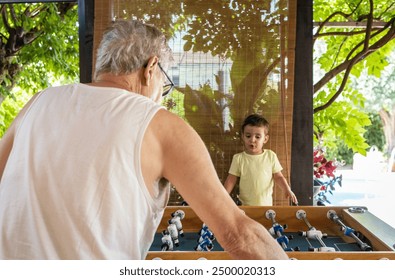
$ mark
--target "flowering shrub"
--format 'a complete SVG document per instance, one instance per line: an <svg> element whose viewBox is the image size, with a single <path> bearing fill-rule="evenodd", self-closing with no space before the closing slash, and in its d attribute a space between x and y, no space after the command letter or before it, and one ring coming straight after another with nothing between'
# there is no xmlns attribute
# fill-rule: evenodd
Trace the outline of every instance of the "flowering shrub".
<svg viewBox="0 0 395 280"><path fill-rule="evenodd" d="M343 175L337 176L334 173L338 165L337 161L327 160L324 153L323 148L315 148L313 155L314 164L313 162L314 180L314 186L319 187L318 192L314 194L314 198L317 202L317 205L325 205L328 203L332 203L327 199L326 193L329 192L332 196L335 189L335 185L339 185L341 188L342 176Z"/></svg>
<svg viewBox="0 0 395 280"><path fill-rule="evenodd" d="M313 156L314 162L313 166L314 170L314 177L317 178L321 178L325 175L334 178L335 176L333 173L337 167L337 165L331 160L328 161L325 157L324 153L322 149L319 148L314 150Z"/></svg>

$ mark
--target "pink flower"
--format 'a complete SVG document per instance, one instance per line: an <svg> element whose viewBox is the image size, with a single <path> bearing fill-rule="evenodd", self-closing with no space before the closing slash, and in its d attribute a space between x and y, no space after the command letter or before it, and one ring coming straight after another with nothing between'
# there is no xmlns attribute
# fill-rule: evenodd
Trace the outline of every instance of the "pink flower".
<svg viewBox="0 0 395 280"><path fill-rule="evenodd" d="M335 171L337 167L335 163L331 160L332 161L328 161L325 157L324 153L322 149L319 148L314 150L313 155L313 165L314 177L317 178L322 178L324 175L335 178L334 171Z"/></svg>

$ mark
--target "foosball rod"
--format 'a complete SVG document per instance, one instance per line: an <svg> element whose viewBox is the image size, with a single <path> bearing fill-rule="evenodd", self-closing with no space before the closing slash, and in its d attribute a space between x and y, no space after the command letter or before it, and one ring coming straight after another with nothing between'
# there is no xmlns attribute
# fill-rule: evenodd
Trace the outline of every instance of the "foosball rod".
<svg viewBox="0 0 395 280"><path fill-rule="evenodd" d="M351 236L357 243L360 248L364 251L372 251L372 249L369 245L358 238L359 237L354 234L355 230L345 225L341 220L334 210L330 210L327 212L327 216L328 218L336 223L341 226L343 231L346 236Z"/></svg>
<svg viewBox="0 0 395 280"><path fill-rule="evenodd" d="M321 236L323 236L322 232L317 230L316 229L316 228L311 225L308 220L306 212L303 210L299 210L296 212L296 216L298 218L296 219L303 220L308 227L309 231L307 233L306 231L307 237L315 236L314 237L321 245L323 250L328 251L335 251L334 248L330 247L327 247L325 243L322 241ZM310 236L309 232L312 233Z"/></svg>
<svg viewBox="0 0 395 280"><path fill-rule="evenodd" d="M277 240L279 244L283 247L283 249L287 251L290 250L287 246L288 242L288 238L284 235L283 234L283 226L280 225L275 219L275 215L276 215L275 211L270 209L271 210L267 210L265 215L268 220L269 218L272 222L272 227L273 231L277 236Z"/></svg>

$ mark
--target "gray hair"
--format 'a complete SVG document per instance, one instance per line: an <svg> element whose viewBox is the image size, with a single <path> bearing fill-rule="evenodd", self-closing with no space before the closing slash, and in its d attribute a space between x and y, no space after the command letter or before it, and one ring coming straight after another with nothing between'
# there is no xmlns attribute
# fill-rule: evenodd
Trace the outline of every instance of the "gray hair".
<svg viewBox="0 0 395 280"><path fill-rule="evenodd" d="M166 41L165 37L160 30L155 27L136 20L115 20L115 22L104 32L102 40L98 48L95 67L94 81L100 73L111 73L116 75L132 73L144 66L152 56L157 56L162 66L167 68L173 59L172 52Z"/></svg>

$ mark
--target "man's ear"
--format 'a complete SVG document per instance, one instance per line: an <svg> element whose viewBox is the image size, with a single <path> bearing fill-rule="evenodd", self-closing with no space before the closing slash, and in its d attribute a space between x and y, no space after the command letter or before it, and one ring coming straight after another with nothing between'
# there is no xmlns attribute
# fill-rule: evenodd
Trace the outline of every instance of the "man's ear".
<svg viewBox="0 0 395 280"><path fill-rule="evenodd" d="M149 85L153 77L154 73L155 70L158 65L159 60L157 56L152 56L148 61L147 65L144 69L143 75L144 79L144 82L146 86L150 86Z"/></svg>
<svg viewBox="0 0 395 280"><path fill-rule="evenodd" d="M265 135L264 144L266 144L267 143L269 139L269 135Z"/></svg>

